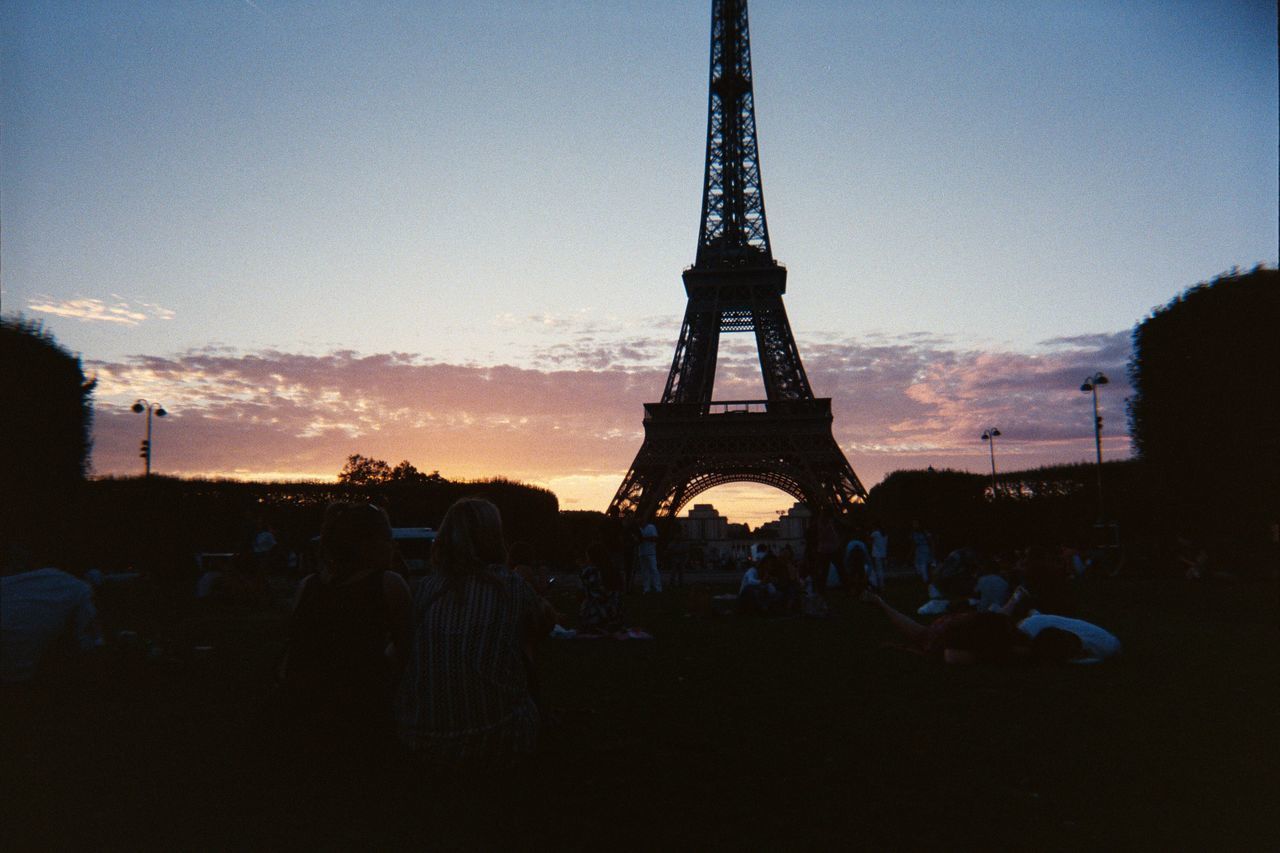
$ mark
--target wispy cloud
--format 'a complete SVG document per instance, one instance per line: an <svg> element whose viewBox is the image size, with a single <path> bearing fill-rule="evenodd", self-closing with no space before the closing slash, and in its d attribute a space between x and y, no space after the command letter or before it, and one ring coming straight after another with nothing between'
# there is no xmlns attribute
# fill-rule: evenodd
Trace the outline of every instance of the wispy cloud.
<svg viewBox="0 0 1280 853"><path fill-rule="evenodd" d="M155 435L158 470L185 474L336 473L349 453L363 453L462 478L501 474L555 486L566 506L601 509L642 442L642 406L661 395L671 341L582 330L541 351L534 367L453 365L406 353L305 355L268 350L246 353L217 348L88 364L99 378L94 465L98 473L133 472L141 422L127 408L138 395L162 402L171 413ZM833 398L835 436L868 487L896 468L929 465L983 470L988 460L979 436L987 425L1001 428L1001 467L1018 467L1086 459L1092 451L1091 401L1078 390L1081 379L1099 369L1113 377L1104 402L1108 456L1127 453L1122 417L1127 332L1050 342L1036 353L968 351L927 335L856 341L833 339L798 342L816 394ZM759 383L757 355L748 336L727 338L721 349L718 399L732 399L737 388Z"/></svg>
<svg viewBox="0 0 1280 853"><path fill-rule="evenodd" d="M523 343L510 342L507 355L523 364L540 369L554 371L572 369L598 370L617 369L647 369L666 366L669 362L680 320L672 316L646 316L627 318L605 316L586 309L566 314L538 314L521 317L508 313L495 316L491 322L498 331L508 333L518 330L523 333Z"/></svg>
<svg viewBox="0 0 1280 853"><path fill-rule="evenodd" d="M30 299L27 306L29 311L90 322L109 323L130 326L135 326L152 319L169 320L174 318L176 312L153 303L141 302L131 302L116 294L112 294L110 303L99 298L81 297L72 299L58 300L47 297L38 297Z"/></svg>

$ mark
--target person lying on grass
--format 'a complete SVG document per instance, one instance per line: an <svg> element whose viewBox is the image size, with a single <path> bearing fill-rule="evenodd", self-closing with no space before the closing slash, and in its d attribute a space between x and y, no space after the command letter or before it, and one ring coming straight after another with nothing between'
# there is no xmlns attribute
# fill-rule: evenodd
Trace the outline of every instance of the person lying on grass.
<svg viewBox="0 0 1280 853"><path fill-rule="evenodd" d="M976 611L943 615L928 626L921 625L893 608L871 589L864 591L861 599L878 607L886 616L908 649L948 664L1003 663L1030 660L1046 663L1093 663L1117 655L1121 649L1119 640L1103 629L1084 620L1034 613L1016 624L1011 615L1021 607L1026 592L1020 587L1001 610L984 612Z"/></svg>

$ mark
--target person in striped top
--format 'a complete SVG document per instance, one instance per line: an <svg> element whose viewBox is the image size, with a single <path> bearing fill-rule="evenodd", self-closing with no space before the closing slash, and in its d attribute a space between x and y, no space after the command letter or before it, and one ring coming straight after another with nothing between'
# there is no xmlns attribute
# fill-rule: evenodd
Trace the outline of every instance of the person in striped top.
<svg viewBox="0 0 1280 853"><path fill-rule="evenodd" d="M490 502L476 498L463 498L447 510L431 552L433 569L416 589L413 605L414 634L409 650L409 658L397 697L397 722L400 741L414 754L429 764L458 767L505 764L534 750L539 726L539 711L531 693L526 648L531 639L549 632L537 595L524 580L507 569L500 511Z"/></svg>

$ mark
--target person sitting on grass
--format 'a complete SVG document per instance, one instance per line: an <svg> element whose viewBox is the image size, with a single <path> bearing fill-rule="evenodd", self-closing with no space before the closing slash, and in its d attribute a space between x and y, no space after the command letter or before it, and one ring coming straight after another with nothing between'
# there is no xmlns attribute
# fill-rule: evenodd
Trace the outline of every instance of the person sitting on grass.
<svg viewBox="0 0 1280 853"><path fill-rule="evenodd" d="M501 513L491 502L478 498L464 498L453 504L444 517L432 550L433 570L421 580L413 599L414 634L395 706L401 744L425 764L451 769L506 765L535 749L540 722L539 710L530 689L528 642L549 632L538 598L529 585L507 569Z"/></svg>
<svg viewBox="0 0 1280 853"><path fill-rule="evenodd" d="M1024 586L1030 593L1030 605L1041 612L1071 616L1075 614L1077 607L1074 570L1059 552L1034 545L1026 551L1015 567L1015 572L1021 576Z"/></svg>
<svg viewBox="0 0 1280 853"><path fill-rule="evenodd" d="M800 566L794 557L794 553L790 546L786 545L781 550L776 559L775 583L781 593L783 609L788 612L794 612L799 611L801 601L806 594L807 580L802 574Z"/></svg>
<svg viewBox="0 0 1280 853"><path fill-rule="evenodd" d="M1010 587L1007 579L994 568L979 575L974 582L972 593L975 601L974 607L980 611L1000 610L1010 597Z"/></svg>
<svg viewBox="0 0 1280 853"><path fill-rule="evenodd" d="M768 615L776 611L782 604L783 597L774 582L774 578L778 563L777 558L771 554L766 554L759 563L748 568L740 582L739 595L739 607L743 612L764 615Z"/></svg>
<svg viewBox="0 0 1280 853"><path fill-rule="evenodd" d="M404 578L391 570L394 554L391 526L385 511L370 504L335 502L326 509L320 539L322 570L301 579L291 620L289 646L280 672L289 727L300 749L307 752L344 751L357 760L374 757L392 744L392 693L410 645L410 592Z"/></svg>
<svg viewBox="0 0 1280 853"><path fill-rule="evenodd" d="M545 569L538 566L535 559L536 552L533 545L522 540L511 544L508 553L508 569L526 582L539 598L543 620L554 626L561 617L549 600L552 581Z"/></svg>
<svg viewBox="0 0 1280 853"><path fill-rule="evenodd" d="M536 553L533 545L523 540L511 544L508 553L508 567L511 572L526 582L538 597L542 623L548 626L555 626L560 620L560 615L548 598L551 586L551 580L546 572L538 567L535 560ZM525 661L530 693L541 709L541 693L538 663L538 645L543 636L528 636L525 641Z"/></svg>
<svg viewBox="0 0 1280 853"><path fill-rule="evenodd" d="M1209 555L1207 549L1194 543L1189 537L1179 534L1176 539L1174 558L1176 566L1186 580L1193 581L1199 581L1207 579L1211 574L1209 567Z"/></svg>
<svg viewBox="0 0 1280 853"><path fill-rule="evenodd" d="M607 549L600 543L592 543L586 548L585 562L579 574L582 587L582 600L579 611L579 632L587 634L611 634L621 629L622 610L621 599L621 577L608 577L617 574L612 568Z"/></svg>

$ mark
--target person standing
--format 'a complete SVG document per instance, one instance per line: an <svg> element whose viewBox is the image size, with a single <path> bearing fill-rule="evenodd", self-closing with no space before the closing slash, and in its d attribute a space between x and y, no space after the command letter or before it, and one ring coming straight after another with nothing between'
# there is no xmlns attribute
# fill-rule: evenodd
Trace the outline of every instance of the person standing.
<svg viewBox="0 0 1280 853"><path fill-rule="evenodd" d="M258 517L252 547L253 559L258 572L264 576L273 566L273 558L279 546L278 541L273 529L264 517Z"/></svg>
<svg viewBox="0 0 1280 853"><path fill-rule="evenodd" d="M841 564L841 583L847 593L852 594L856 588L859 592L864 584L874 586L872 579L872 566L867 546L856 532L847 543Z"/></svg>
<svg viewBox="0 0 1280 853"><path fill-rule="evenodd" d="M806 536L806 557L810 567L810 573L816 592L825 592L830 571L836 560L840 547L839 533L828 507L822 506L811 524Z"/></svg>
<svg viewBox="0 0 1280 853"><path fill-rule="evenodd" d="M624 521L619 517L616 507L611 506L607 511L605 521L601 529L601 542L606 550L608 566L601 569L609 568L611 574L616 574L619 578L629 579L630 575L629 567L635 558L627 554L627 534ZM620 580L620 585L626 582Z"/></svg>
<svg viewBox="0 0 1280 853"><path fill-rule="evenodd" d="M651 520L640 528L640 541L637 549L638 565L642 586L643 593L662 592L662 583L657 561L658 530Z"/></svg>
<svg viewBox="0 0 1280 853"><path fill-rule="evenodd" d="M934 562L934 551L932 534L923 528L918 520L913 520L911 536L913 565L924 583L930 584L930 570Z"/></svg>
<svg viewBox="0 0 1280 853"><path fill-rule="evenodd" d="M877 523L874 527L871 534L871 560L869 568L869 582L877 591L883 591L885 578L887 567L888 543L888 537L883 531L881 525Z"/></svg>
<svg viewBox="0 0 1280 853"><path fill-rule="evenodd" d="M623 559L624 585L624 591L628 593L632 591L634 578L637 570L638 552L640 541L640 528L634 515L631 511L627 511L621 521L621 541L620 546Z"/></svg>

